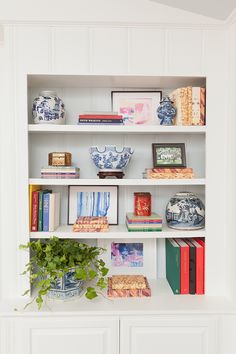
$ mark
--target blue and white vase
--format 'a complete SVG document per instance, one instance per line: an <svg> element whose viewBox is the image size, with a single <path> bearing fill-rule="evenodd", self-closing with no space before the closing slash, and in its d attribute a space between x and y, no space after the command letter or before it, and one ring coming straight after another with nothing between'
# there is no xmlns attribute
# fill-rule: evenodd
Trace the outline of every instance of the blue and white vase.
<svg viewBox="0 0 236 354"><path fill-rule="evenodd" d="M170 228L184 230L194 230L204 228L205 224L205 208L203 202L194 194L190 192L179 192L174 195L170 200L167 205L166 210L166 220L167 224Z"/></svg>
<svg viewBox="0 0 236 354"><path fill-rule="evenodd" d="M157 109L157 115L160 120L160 125L164 125L166 126L173 125L173 120L175 117L177 113L177 111L173 104L173 103L168 96L167 96L163 98L163 99L160 103L159 107Z"/></svg>
<svg viewBox="0 0 236 354"><path fill-rule="evenodd" d="M71 298L79 295L82 293L85 282L81 280L76 279L75 274L75 270L76 269L72 268L61 278L57 278L55 283L51 283L51 290L48 291L47 296L50 298L63 300Z"/></svg>
<svg viewBox="0 0 236 354"><path fill-rule="evenodd" d="M134 151L131 147L125 147L120 151L118 151L116 146L112 145L106 145L102 151L99 151L98 147L96 146L92 146L89 151L92 159L94 163L99 170L104 172L109 171L121 172L128 164L131 158Z"/></svg>
<svg viewBox="0 0 236 354"><path fill-rule="evenodd" d="M65 109L63 101L57 96L56 92L52 91L43 91L39 93L39 96L34 99L32 109L32 113L34 121L34 123L39 124L65 124Z"/></svg>

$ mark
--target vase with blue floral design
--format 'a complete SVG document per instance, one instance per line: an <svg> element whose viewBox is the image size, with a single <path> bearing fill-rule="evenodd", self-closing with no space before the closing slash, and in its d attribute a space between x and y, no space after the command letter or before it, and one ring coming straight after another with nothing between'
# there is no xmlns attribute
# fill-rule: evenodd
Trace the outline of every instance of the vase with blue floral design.
<svg viewBox="0 0 236 354"><path fill-rule="evenodd" d="M33 100L32 112L34 123L39 124L65 124L65 107L63 101L57 96L56 92L52 91L43 91L39 93L39 95Z"/></svg>
<svg viewBox="0 0 236 354"><path fill-rule="evenodd" d="M119 151L115 145L106 145L103 149L99 150L100 149L96 146L92 146L89 151L90 153L91 158L95 165L99 170L101 172L123 172L124 168L127 167L128 164L134 152L134 150L130 147L124 147Z"/></svg>
<svg viewBox="0 0 236 354"><path fill-rule="evenodd" d="M179 192L174 195L170 200L167 205L166 210L166 220L167 224L170 228L184 230L194 230L204 228L205 224L205 207L203 203L194 193L188 192Z"/></svg>
<svg viewBox="0 0 236 354"><path fill-rule="evenodd" d="M49 298L65 300L66 299L72 298L81 294L82 293L85 282L82 280L77 279L75 276L75 270L76 269L72 268L61 278L57 278L55 283L51 283L51 288L48 292L47 295Z"/></svg>
<svg viewBox="0 0 236 354"><path fill-rule="evenodd" d="M173 121L177 113L177 111L173 104L173 103L167 95L166 97L164 97L160 103L159 107L157 109L157 115L160 120L160 125L163 125L168 126L173 125Z"/></svg>

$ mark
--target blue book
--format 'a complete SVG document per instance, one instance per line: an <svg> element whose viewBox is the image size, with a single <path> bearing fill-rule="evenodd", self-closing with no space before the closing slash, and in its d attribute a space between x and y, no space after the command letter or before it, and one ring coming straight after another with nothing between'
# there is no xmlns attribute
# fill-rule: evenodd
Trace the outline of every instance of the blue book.
<svg viewBox="0 0 236 354"><path fill-rule="evenodd" d="M50 193L47 193L43 194L43 231L49 231L49 203Z"/></svg>

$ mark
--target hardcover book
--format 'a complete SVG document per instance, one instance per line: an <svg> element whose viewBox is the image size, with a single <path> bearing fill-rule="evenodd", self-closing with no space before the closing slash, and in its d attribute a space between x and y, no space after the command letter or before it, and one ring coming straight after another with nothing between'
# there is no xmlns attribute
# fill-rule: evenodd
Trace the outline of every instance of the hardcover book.
<svg viewBox="0 0 236 354"><path fill-rule="evenodd" d="M177 242L173 239L166 239L166 277L172 290L174 294L180 294L181 292L180 279L180 247Z"/></svg>
<svg viewBox="0 0 236 354"><path fill-rule="evenodd" d="M180 248L180 290L181 294L189 294L189 246L184 240L180 239L175 239L175 241L179 244Z"/></svg>
<svg viewBox="0 0 236 354"><path fill-rule="evenodd" d="M196 252L196 294L200 295L204 294L204 247L198 243L198 242L191 238L190 240L193 245L195 246Z"/></svg>
<svg viewBox="0 0 236 354"><path fill-rule="evenodd" d="M191 294L195 294L196 292L196 252L195 247L187 238L185 241L189 246L189 293Z"/></svg>

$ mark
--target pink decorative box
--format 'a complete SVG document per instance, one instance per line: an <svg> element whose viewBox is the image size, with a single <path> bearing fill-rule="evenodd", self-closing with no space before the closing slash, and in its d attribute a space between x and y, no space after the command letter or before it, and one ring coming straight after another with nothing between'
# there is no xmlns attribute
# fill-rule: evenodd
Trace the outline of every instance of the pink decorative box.
<svg viewBox="0 0 236 354"><path fill-rule="evenodd" d="M118 298L125 297L150 297L151 295L151 290L148 282L146 277L145 276L146 288L144 289L112 289L112 279L110 276L108 279L108 288L107 293L108 297Z"/></svg>

